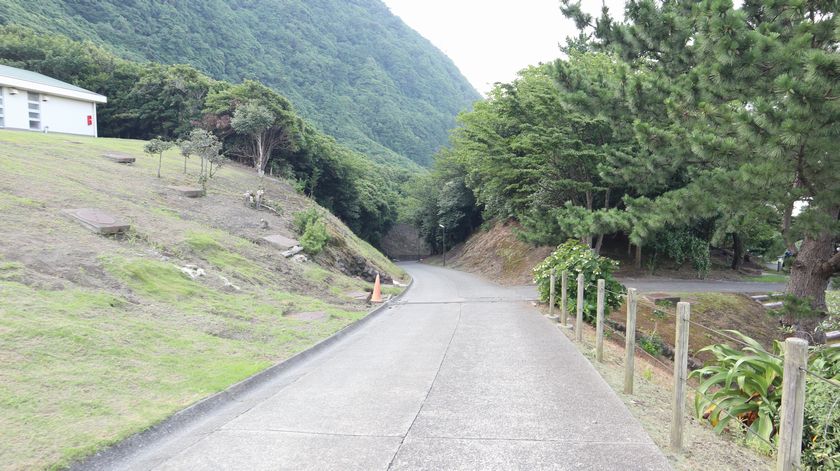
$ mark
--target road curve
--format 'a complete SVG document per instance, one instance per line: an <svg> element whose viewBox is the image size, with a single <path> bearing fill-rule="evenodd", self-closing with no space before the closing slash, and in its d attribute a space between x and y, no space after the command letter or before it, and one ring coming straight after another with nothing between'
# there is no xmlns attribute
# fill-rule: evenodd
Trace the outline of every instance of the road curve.
<svg viewBox="0 0 840 471"><path fill-rule="evenodd" d="M670 470L667 460L608 385L558 328L535 310L527 300L534 296L528 289L502 288L461 272L417 264L404 265L416 282L410 293L363 328L276 379L263 384L236 401L213 411L195 424L158 439L109 464L114 469L201 470L229 469L254 470L300 469L325 470L577 469Z"/></svg>

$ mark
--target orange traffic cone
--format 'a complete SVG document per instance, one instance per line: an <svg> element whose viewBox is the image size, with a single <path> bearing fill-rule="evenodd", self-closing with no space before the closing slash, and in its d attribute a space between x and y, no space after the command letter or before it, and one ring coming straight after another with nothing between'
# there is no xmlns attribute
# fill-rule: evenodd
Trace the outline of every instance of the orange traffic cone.
<svg viewBox="0 0 840 471"><path fill-rule="evenodd" d="M376 303L382 303L381 283L379 274L377 273L373 290L372 295L369 301Z"/></svg>

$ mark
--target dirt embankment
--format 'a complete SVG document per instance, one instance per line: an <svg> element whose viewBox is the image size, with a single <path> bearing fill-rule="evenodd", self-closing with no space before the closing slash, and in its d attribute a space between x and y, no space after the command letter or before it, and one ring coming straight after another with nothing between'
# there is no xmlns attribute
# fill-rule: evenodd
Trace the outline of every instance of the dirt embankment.
<svg viewBox="0 0 840 471"><path fill-rule="evenodd" d="M480 229L465 242L457 245L447 253L446 260L447 265L457 269L477 274L495 282L508 285L521 285L533 283L533 267L545 259L553 249L546 246L535 247L522 241L517 237L518 223L512 222L496 222L488 229ZM441 264L443 259L440 255L427 259L427 263Z"/></svg>

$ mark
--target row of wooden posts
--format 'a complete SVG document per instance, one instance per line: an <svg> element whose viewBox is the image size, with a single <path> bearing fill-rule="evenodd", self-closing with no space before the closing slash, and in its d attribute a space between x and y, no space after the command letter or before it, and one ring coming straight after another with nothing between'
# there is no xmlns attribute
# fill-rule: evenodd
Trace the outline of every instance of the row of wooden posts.
<svg viewBox="0 0 840 471"><path fill-rule="evenodd" d="M791 471L800 468L802 434L804 419L805 387L805 370L807 366L808 344L804 339L788 338L785 342L784 369L781 414L776 467L777 471ZM676 339L674 354L674 389L670 435L670 445L674 451L681 452L683 448L683 435L688 368L690 313L690 303L680 301L677 305ZM627 314L625 334L625 371L623 388L624 394L633 394L635 364L635 332L638 298L637 289L627 288ZM600 278L597 283L596 333L595 352L596 361L603 362L605 287L605 280ZM574 332L576 341L583 341L583 320L584 276L581 272L577 277L576 315ZM557 319L563 327L567 327L568 272L564 271L561 276L561 291L560 314ZM549 315L554 318L556 282L556 271L550 274Z"/></svg>

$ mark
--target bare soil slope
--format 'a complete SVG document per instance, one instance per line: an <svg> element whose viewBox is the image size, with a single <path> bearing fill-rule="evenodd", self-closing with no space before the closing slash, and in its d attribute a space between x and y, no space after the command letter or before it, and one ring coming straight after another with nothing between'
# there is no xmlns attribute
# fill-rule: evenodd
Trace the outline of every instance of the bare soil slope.
<svg viewBox="0 0 840 471"><path fill-rule="evenodd" d="M372 286L362 278L347 276L378 271L389 278L406 280L407 275L324 210L331 241L325 251L306 262L281 257L279 249L258 242L270 233L297 238L290 224L295 213L315 205L283 182L265 178L266 196L279 207L279 214L245 207L243 193L256 190L260 182L252 169L231 165L221 169L204 198L187 198L166 187L195 183L198 161L189 161L189 174L183 174L183 161L175 149L163 156L163 179L155 178L157 159L143 154L143 142L0 131L0 424L0 468L31 469L64 465L162 420L183 407L220 390L302 350L365 315L369 306L357 298ZM131 223L131 230L122 237L100 237L61 213L63 209L96 207ZM102 157L108 151L128 154L138 158L134 165L117 164ZM385 293L398 292L397 287L386 287Z"/></svg>
<svg viewBox="0 0 840 471"><path fill-rule="evenodd" d="M531 284L533 280L532 269L549 255L553 249L549 247L535 247L519 240L515 232L518 227L517 222L494 223L489 229L476 231L466 242L454 247L447 255L447 266L476 274L498 283L509 285L518 285ZM442 257L437 256L428 260L429 263L442 264Z"/></svg>

